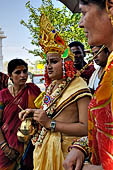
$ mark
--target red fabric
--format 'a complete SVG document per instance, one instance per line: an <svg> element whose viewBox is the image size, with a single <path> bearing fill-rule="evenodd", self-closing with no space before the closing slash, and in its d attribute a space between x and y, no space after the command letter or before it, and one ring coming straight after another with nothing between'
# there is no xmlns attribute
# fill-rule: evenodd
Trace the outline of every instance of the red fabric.
<svg viewBox="0 0 113 170"><path fill-rule="evenodd" d="M9 145L21 153L22 153L24 148L23 147L23 143L19 142L17 138L17 132L19 125L20 127L21 122L18 117L18 112L19 114L20 110L18 107L18 103L23 109L29 108L28 107L32 108L36 108L35 107L33 102L36 97L40 94L40 90L37 86L32 83L28 83L24 89L15 97L12 96L8 89L4 89L1 91L0 92L0 102L4 102L3 103L5 107L3 113L3 121L2 130L7 141ZM7 167L11 165L13 162L8 159L0 149L0 168L3 170ZM28 168L31 168L32 170L33 163L31 158L32 156L32 152L30 153L28 153L28 155L26 159ZM33 149L32 150L33 152Z"/></svg>
<svg viewBox="0 0 113 170"><path fill-rule="evenodd" d="M81 73L81 77L85 80L86 80L87 84L89 83L89 80L92 74L95 70L94 66L95 65L91 64Z"/></svg>
<svg viewBox="0 0 113 170"><path fill-rule="evenodd" d="M90 133L88 135L89 139L89 147L91 148L92 154L92 163L97 165L102 164L103 169L106 170L113 170L113 51L108 58L107 65L106 65L104 74L100 83L94 94L94 95L90 103L89 108L88 132Z"/></svg>
<svg viewBox="0 0 113 170"><path fill-rule="evenodd" d="M88 129L89 133L88 135L89 139L89 147L91 148L92 156L92 163L98 165L102 164L104 170L113 170L113 158L112 160L113 154L113 117L111 109L111 99L107 99L102 101L99 101L97 104L97 101L94 96L90 103L89 108L89 120L88 125L89 125Z"/></svg>

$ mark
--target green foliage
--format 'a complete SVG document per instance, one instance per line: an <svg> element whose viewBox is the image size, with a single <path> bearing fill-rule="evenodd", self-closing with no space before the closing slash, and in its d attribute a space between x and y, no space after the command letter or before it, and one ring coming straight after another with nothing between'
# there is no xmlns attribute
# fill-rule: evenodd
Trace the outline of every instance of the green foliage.
<svg viewBox="0 0 113 170"><path fill-rule="evenodd" d="M84 33L82 29L78 27L78 25L80 18L80 14L77 13L73 15L64 5L62 9L58 8L55 8L52 2L52 0L42 0L42 5L38 9L33 7L29 0L25 5L30 14L29 17L28 21L26 22L23 20L22 19L20 23L22 24L29 29L31 37L32 37L31 43L34 45L36 45L36 49L33 51L28 51L36 56L40 55L41 49L39 46L39 33L40 29L39 24L41 13L44 12L48 17L51 22L55 28L65 40L69 43L75 40L82 41L86 48L88 46L87 43Z"/></svg>

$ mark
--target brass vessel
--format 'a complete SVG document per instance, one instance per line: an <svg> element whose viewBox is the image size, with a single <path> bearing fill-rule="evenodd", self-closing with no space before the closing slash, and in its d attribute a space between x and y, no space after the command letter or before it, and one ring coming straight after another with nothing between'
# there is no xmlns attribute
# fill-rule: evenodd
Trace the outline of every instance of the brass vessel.
<svg viewBox="0 0 113 170"><path fill-rule="evenodd" d="M17 132L17 137L20 142L27 142L30 138L30 136L28 135L23 135L21 131L20 130L19 128Z"/></svg>
<svg viewBox="0 0 113 170"><path fill-rule="evenodd" d="M32 119L31 118L27 118L23 121L22 121L21 125L18 130L17 135L19 141L23 142L27 142L35 132L35 130L36 130L32 124Z"/></svg>

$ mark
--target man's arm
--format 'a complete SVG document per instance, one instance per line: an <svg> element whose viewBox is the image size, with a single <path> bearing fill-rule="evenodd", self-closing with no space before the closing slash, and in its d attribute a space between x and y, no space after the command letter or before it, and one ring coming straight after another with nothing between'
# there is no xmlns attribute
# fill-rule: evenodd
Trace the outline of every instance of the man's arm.
<svg viewBox="0 0 113 170"><path fill-rule="evenodd" d="M83 137L74 142L73 141L73 145L69 147L69 151L70 151L65 160L63 164L63 165L65 169L66 170L74 170L72 169L74 165L75 166L75 170L80 170L84 162L85 158L87 158L88 159L90 155L90 151L88 145L88 137L86 136L87 137Z"/></svg>
<svg viewBox="0 0 113 170"><path fill-rule="evenodd" d="M89 162L89 164L85 164L83 165L84 161L85 157L84 153L80 150L76 148L73 148L69 153L63 163L63 166L65 170L79 170L82 168L82 169L83 170L103 170L102 166L101 165L99 166L95 165L91 165ZM84 168L81 167L84 166L82 167Z"/></svg>
<svg viewBox="0 0 113 170"><path fill-rule="evenodd" d="M80 150L76 148L73 148L69 153L63 163L63 166L65 170L80 170L83 164L85 156L83 152Z"/></svg>

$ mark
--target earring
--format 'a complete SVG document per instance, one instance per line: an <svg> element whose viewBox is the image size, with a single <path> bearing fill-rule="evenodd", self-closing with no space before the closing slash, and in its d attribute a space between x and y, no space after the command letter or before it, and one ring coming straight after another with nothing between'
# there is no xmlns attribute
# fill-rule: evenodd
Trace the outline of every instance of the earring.
<svg viewBox="0 0 113 170"><path fill-rule="evenodd" d="M110 9L109 3L108 0L106 0L106 10L111 21L112 26L113 28L113 17L109 9Z"/></svg>
<svg viewBox="0 0 113 170"><path fill-rule="evenodd" d="M110 17L112 26L113 28L113 16L111 14Z"/></svg>
<svg viewBox="0 0 113 170"><path fill-rule="evenodd" d="M65 69L65 65L64 61L65 62L63 57L62 64L63 74L63 78L64 80L66 76Z"/></svg>

